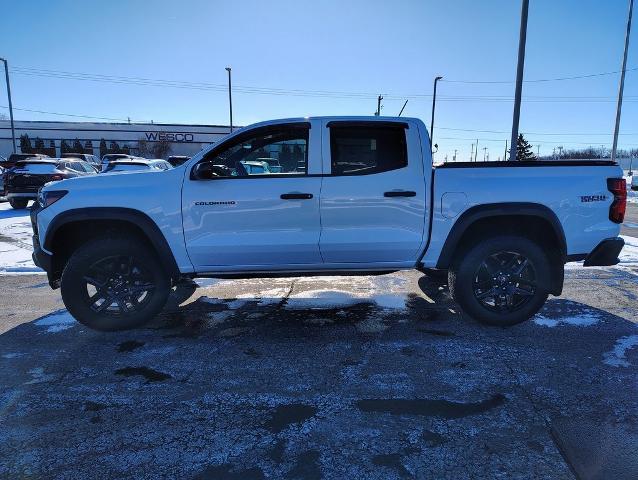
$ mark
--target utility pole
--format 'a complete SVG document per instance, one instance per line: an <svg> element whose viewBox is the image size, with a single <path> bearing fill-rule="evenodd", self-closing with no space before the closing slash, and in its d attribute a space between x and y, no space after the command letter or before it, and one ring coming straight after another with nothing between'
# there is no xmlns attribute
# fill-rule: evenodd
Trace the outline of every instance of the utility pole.
<svg viewBox="0 0 638 480"><path fill-rule="evenodd" d="M380 116L380 113L382 108L381 101L383 100L383 96L379 95L377 99L377 112L376 110L375 116Z"/></svg>
<svg viewBox="0 0 638 480"><path fill-rule="evenodd" d="M537 158L540 158L540 145L541 144L537 145Z"/></svg>
<svg viewBox="0 0 638 480"><path fill-rule="evenodd" d="M406 100L398 115L400 117L404 110L407 104L409 99L406 99Z"/></svg>
<svg viewBox="0 0 638 480"><path fill-rule="evenodd" d="M525 55L527 24L529 0L522 0L520 28L517 72L514 106L510 153L510 161L515 161L517 157L517 142L519 126L522 89Z"/></svg>
<svg viewBox="0 0 638 480"><path fill-rule="evenodd" d="M457 149L454 150L453 160L455 163L457 154Z"/></svg>
<svg viewBox="0 0 638 480"><path fill-rule="evenodd" d="M563 146L559 146L557 147L559 151L559 160L562 156Z"/></svg>
<svg viewBox="0 0 638 480"><path fill-rule="evenodd" d="M436 101L437 84L440 79L444 78L441 76L437 76L434 80L433 96L432 103L431 119L430 134L431 150L433 150L434 140L433 142L434 136L433 138L434 126L434 121Z"/></svg>
<svg viewBox="0 0 638 480"><path fill-rule="evenodd" d="M508 142L506 139L505 143L505 147L503 159L505 161L507 157L507 152Z"/></svg>
<svg viewBox="0 0 638 480"><path fill-rule="evenodd" d="M475 162L477 161L478 149L478 140L477 138L476 144L476 148L475 152L474 161Z"/></svg>
<svg viewBox="0 0 638 480"><path fill-rule="evenodd" d="M486 158L488 147L483 147L484 155L483 161L485 162L486 160Z"/></svg>
<svg viewBox="0 0 638 480"><path fill-rule="evenodd" d="M231 67L225 67L225 69L228 73L228 85L229 105L230 127L230 133L234 132L233 131L233 125L232 104L232 93L231 72Z"/></svg>
<svg viewBox="0 0 638 480"><path fill-rule="evenodd" d="M13 149L13 153L17 153L16 148L16 143L13 112L11 92L10 89L10 84L8 67L8 63L6 59L0 57L0 61L4 62L6 82L10 120L12 139Z"/></svg>
<svg viewBox="0 0 638 480"><path fill-rule="evenodd" d="M628 51L633 8L633 0L629 0L629 8L627 24L624 50L619 87L615 125L612 150L611 155L611 160L614 161L616 160L618 138L620 125L625 76Z"/></svg>
<svg viewBox="0 0 638 480"><path fill-rule="evenodd" d="M473 161L474 155L474 144L471 144L471 149L470 162Z"/></svg>

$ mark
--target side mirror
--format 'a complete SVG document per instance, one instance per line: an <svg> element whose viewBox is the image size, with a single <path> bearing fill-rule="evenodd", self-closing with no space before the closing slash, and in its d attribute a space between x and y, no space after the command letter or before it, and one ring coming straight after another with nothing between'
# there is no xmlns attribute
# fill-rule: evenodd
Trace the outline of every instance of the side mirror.
<svg viewBox="0 0 638 480"><path fill-rule="evenodd" d="M194 166L191 172L190 180L210 180L216 178L230 177L232 174L232 170L224 165L217 165L210 161L203 161Z"/></svg>
<svg viewBox="0 0 638 480"><path fill-rule="evenodd" d="M212 162L208 161L204 161L199 163L194 166L191 172L191 180L210 180L216 176L213 171L213 166Z"/></svg>

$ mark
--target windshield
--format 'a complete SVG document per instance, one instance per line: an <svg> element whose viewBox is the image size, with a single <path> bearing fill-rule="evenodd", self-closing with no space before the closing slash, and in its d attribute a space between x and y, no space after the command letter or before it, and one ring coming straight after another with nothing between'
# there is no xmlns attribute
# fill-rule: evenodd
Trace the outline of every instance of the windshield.
<svg viewBox="0 0 638 480"><path fill-rule="evenodd" d="M15 168L13 172L20 173L27 173L25 172L36 174L50 174L56 172L58 166L54 163L18 163Z"/></svg>

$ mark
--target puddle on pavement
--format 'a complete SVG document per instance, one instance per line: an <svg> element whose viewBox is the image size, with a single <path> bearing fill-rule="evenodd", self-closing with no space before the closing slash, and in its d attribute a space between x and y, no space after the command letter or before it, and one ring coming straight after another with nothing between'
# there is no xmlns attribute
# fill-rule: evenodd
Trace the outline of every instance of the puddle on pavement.
<svg viewBox="0 0 638 480"><path fill-rule="evenodd" d="M254 467L245 469L237 468L233 464L227 463L228 464L214 465L208 467L193 478L200 480L261 480L266 478L260 468Z"/></svg>
<svg viewBox="0 0 638 480"><path fill-rule="evenodd" d="M376 466L386 467L394 470L398 473L401 478L411 478L412 476L408 470L403 466L402 461L402 455L398 453L393 453L391 454L383 454L375 455L372 459L372 463Z"/></svg>
<svg viewBox="0 0 638 480"><path fill-rule="evenodd" d="M450 337L455 336L455 333L449 331L432 329L422 328L417 328L417 331L431 335L445 337Z"/></svg>
<svg viewBox="0 0 638 480"><path fill-rule="evenodd" d="M271 418L265 423L264 427L274 433L279 433L290 425L298 423L302 423L312 417L317 413L318 409L312 405L300 404L286 404L277 406L272 414Z"/></svg>
<svg viewBox="0 0 638 480"><path fill-rule="evenodd" d="M86 401L83 406L84 411L93 412L94 412L107 408L107 406L108 405L97 402L91 401Z"/></svg>
<svg viewBox="0 0 638 480"><path fill-rule="evenodd" d="M120 375L128 377L135 376L140 376L144 377L147 381L152 382L164 381L173 377L171 375L161 372L152 369L147 367L124 367L126 368L119 369L115 371L115 375Z"/></svg>
<svg viewBox="0 0 638 480"><path fill-rule="evenodd" d="M437 417L449 419L459 418L482 413L497 407L504 403L506 397L501 394L496 394L488 399L478 402L469 402L467 403L444 400L422 399L364 399L356 402L357 407L362 411L368 413L388 413L396 415L415 415Z"/></svg>
<svg viewBox="0 0 638 480"><path fill-rule="evenodd" d="M145 345L145 343L143 342L138 341L134 340L129 340L131 341L125 341L118 344L118 346L117 351L121 353L131 352L138 348L139 348Z"/></svg>
<svg viewBox="0 0 638 480"><path fill-rule="evenodd" d="M296 459L295 464L286 477L291 478L309 480L320 480L322 477L319 463L320 453L316 450L308 450L299 454Z"/></svg>

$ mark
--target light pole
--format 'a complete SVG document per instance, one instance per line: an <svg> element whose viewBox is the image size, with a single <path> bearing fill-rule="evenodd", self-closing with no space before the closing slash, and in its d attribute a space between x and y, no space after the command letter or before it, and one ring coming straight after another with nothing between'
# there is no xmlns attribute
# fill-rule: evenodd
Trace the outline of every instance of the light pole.
<svg viewBox="0 0 638 480"><path fill-rule="evenodd" d="M522 4L519 41L517 72L514 106L512 132L511 136L510 157L510 161L515 161L517 157L517 144L520 114L520 110L522 91L526 41L527 24L529 0L522 0Z"/></svg>
<svg viewBox="0 0 638 480"><path fill-rule="evenodd" d="M233 125L232 104L232 93L231 72L231 67L225 67L225 69L228 73L228 86L229 104L230 126L230 133L232 133L233 129Z"/></svg>
<svg viewBox="0 0 638 480"><path fill-rule="evenodd" d="M10 119L11 129L12 135L13 153L16 153L16 143L14 123L10 85L9 75L8 68L8 63L6 59L0 57L0 61L4 62L4 66L5 72L8 100Z"/></svg>
<svg viewBox="0 0 638 480"><path fill-rule="evenodd" d="M377 109L375 115L376 116L380 116L381 111L382 107L381 102L382 101L384 97L380 95L379 95L377 99Z"/></svg>
<svg viewBox="0 0 638 480"><path fill-rule="evenodd" d="M436 76L434 80L433 96L432 103L431 121L430 132L431 151L433 151L433 144L434 146L433 137L434 120L436 101L437 85L438 81L442 79L444 77L440 76Z"/></svg>
<svg viewBox="0 0 638 480"><path fill-rule="evenodd" d="M611 160L616 161L617 146L619 131L623 96L625 75L631 27L633 4L633 0L629 0L629 8L627 24L623 59L619 87L615 125L612 150L611 155Z"/></svg>

